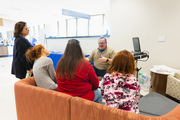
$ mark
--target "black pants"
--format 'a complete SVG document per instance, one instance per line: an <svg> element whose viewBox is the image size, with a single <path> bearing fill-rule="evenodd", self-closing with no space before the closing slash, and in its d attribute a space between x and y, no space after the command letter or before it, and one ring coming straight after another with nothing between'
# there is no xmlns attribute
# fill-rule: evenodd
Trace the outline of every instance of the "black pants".
<svg viewBox="0 0 180 120"><path fill-rule="evenodd" d="M95 72L97 76L101 76L102 78L104 76L107 70L100 70L93 66Z"/></svg>

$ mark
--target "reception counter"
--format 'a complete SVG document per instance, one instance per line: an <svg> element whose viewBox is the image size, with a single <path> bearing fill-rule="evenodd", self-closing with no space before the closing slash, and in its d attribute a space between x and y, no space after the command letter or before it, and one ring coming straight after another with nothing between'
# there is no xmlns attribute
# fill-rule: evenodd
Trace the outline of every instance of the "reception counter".
<svg viewBox="0 0 180 120"><path fill-rule="evenodd" d="M8 46L0 46L0 56L8 56Z"/></svg>

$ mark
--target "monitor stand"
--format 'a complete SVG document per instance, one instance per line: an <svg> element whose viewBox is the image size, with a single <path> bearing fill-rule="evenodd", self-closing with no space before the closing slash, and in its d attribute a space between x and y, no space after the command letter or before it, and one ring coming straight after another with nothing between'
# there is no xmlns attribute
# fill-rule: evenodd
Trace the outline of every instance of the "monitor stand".
<svg viewBox="0 0 180 120"><path fill-rule="evenodd" d="M135 64L136 74L136 78L138 78L139 71L140 71L142 67L138 68L138 60L135 60Z"/></svg>

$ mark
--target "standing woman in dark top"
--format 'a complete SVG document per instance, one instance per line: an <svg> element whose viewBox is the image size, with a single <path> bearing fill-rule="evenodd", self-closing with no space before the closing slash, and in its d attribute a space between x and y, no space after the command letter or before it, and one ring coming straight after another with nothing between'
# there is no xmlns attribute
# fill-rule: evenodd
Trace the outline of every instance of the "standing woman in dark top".
<svg viewBox="0 0 180 120"><path fill-rule="evenodd" d="M21 79L25 78L27 70L32 73L33 73L32 69L33 63L31 63L27 62L25 54L28 49L32 47L33 47L25 37L29 34L29 30L27 26L26 22L20 21L15 24L14 33L15 40L14 45L13 52L13 56L12 69L11 73L15 75L17 78Z"/></svg>

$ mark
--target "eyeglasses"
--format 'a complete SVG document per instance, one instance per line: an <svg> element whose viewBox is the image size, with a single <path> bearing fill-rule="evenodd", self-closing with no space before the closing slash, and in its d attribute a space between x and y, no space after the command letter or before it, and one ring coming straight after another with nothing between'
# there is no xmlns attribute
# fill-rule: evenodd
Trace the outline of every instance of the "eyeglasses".
<svg viewBox="0 0 180 120"><path fill-rule="evenodd" d="M29 30L29 28L26 28L26 30Z"/></svg>
<svg viewBox="0 0 180 120"><path fill-rule="evenodd" d="M105 44L105 42L100 42L102 43L97 43L100 44Z"/></svg>

